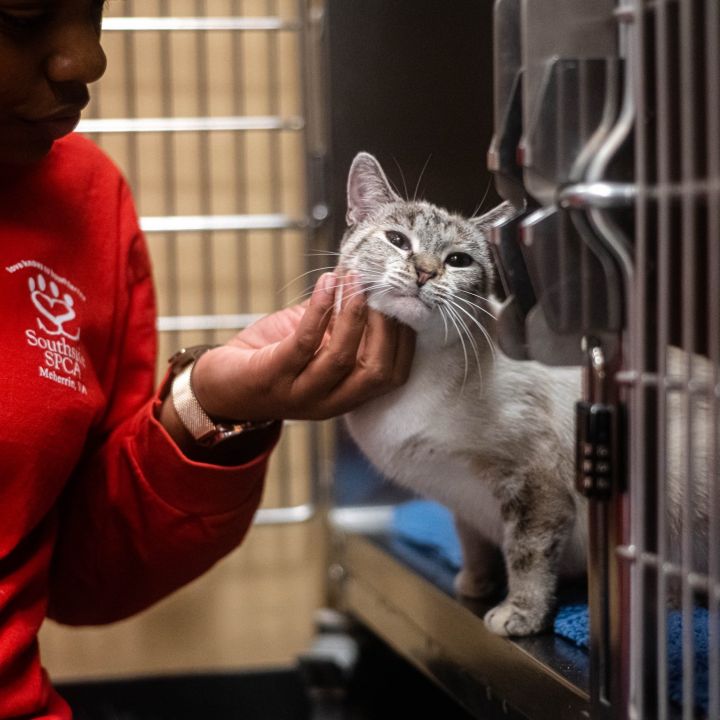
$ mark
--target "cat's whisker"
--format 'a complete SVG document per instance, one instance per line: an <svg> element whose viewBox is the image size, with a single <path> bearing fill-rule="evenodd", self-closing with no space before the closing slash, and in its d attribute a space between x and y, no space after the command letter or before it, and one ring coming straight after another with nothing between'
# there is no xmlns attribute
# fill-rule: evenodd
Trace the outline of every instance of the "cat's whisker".
<svg viewBox="0 0 720 720"><path fill-rule="evenodd" d="M496 351L492 339L487 330L478 319L464 308L448 297L447 302L470 318L480 330L488 344L492 357L493 364L496 362Z"/></svg>
<svg viewBox="0 0 720 720"><path fill-rule="evenodd" d="M464 360L464 373L463 382L461 387L461 391L464 390L465 384L467 380L468 370L468 356L464 338L456 320L455 315L450 308L446 306L448 310L448 316L457 331L463 352Z"/></svg>
<svg viewBox="0 0 720 720"><path fill-rule="evenodd" d="M300 304L311 298L314 292L315 286L314 284L305 288L304 292L301 293L295 296L288 301L285 306L289 307L296 304Z"/></svg>
<svg viewBox="0 0 720 720"><path fill-rule="evenodd" d="M301 302L312 296L315 286L315 282L313 284L305 287L303 291L289 300L286 304L288 306ZM351 285L356 286L364 284L368 280L375 280L382 279L382 277L379 273L375 276L365 272L365 279L354 283L345 283L346 288ZM331 286L331 289L335 289L343 285L342 281L338 280ZM295 279L297 280L311 273L304 273L304 274ZM331 267L325 269L333 270L335 268L331 266Z"/></svg>
<svg viewBox="0 0 720 720"><path fill-rule="evenodd" d="M316 283L316 281L310 285L306 286L303 291L298 294L289 300L287 304L288 306L306 300L312 296ZM336 282L329 287L334 290L342 284L340 282ZM334 269L331 267L327 269Z"/></svg>
<svg viewBox="0 0 720 720"><path fill-rule="evenodd" d="M421 171L416 184L414 193L413 197L413 201L417 201L417 196L423 176L432 157L432 152L426 160Z"/></svg>
<svg viewBox="0 0 720 720"><path fill-rule="evenodd" d="M308 256L315 256L326 255L341 256L341 251L335 251L317 248L309 248L305 255Z"/></svg>
<svg viewBox="0 0 720 720"><path fill-rule="evenodd" d="M482 367L480 359L479 350L476 342L471 333L469 328L460 316L456 316L458 323L465 333L474 356L476 365L478 372L478 376L481 388L483 382ZM469 370L469 365L466 369L465 378L461 389L464 390Z"/></svg>
<svg viewBox="0 0 720 720"><path fill-rule="evenodd" d="M457 309L464 313L479 328L487 343L491 353L493 364L497 360L495 344L490 334L484 326L476 317L459 305L456 305Z"/></svg>
<svg viewBox="0 0 720 720"><path fill-rule="evenodd" d="M403 196L406 201L409 199L407 183L406 180L405 175L399 163L395 157L392 158L400 174L402 180L404 191L404 196Z"/></svg>
<svg viewBox="0 0 720 720"><path fill-rule="evenodd" d="M441 305L437 305L444 327L444 343L447 344L449 334L449 330L446 316L444 307Z"/></svg>
<svg viewBox="0 0 720 720"><path fill-rule="evenodd" d="M461 289L457 291L460 293L466 294L479 299L486 303L493 308L497 307L497 303L489 298L477 293L472 292L468 290Z"/></svg>
<svg viewBox="0 0 720 720"><path fill-rule="evenodd" d="M340 287L348 288L353 287L363 286L362 290L355 290L344 298L345 301L368 290L376 292L379 291L388 292L393 288L386 288L384 283L378 283L367 285L363 282L349 283L342 283L338 282L333 287L334 290ZM289 301L287 305L290 306L303 301L311 297L314 291L314 284L305 290L305 292Z"/></svg>
<svg viewBox="0 0 720 720"><path fill-rule="evenodd" d="M331 266L326 266L312 269L295 277L283 286L277 290L278 294L282 293L295 283L303 278L313 274L317 272L321 273L325 271L330 271L335 269L335 265Z"/></svg>
<svg viewBox="0 0 720 720"><path fill-rule="evenodd" d="M490 189L492 181L492 177L488 181L485 191L480 202L476 207L472 214L471 213L470 218L475 218L482 207L486 199Z"/></svg>
<svg viewBox="0 0 720 720"><path fill-rule="evenodd" d="M346 281L339 275L337 276L336 281L332 288L335 288L341 286L356 287L364 284L369 281L375 281L382 280L385 274L381 273L375 273L364 271L363 276L351 282Z"/></svg>
<svg viewBox="0 0 720 720"><path fill-rule="evenodd" d="M494 320L497 320L497 317L492 313L478 304L471 301L465 298L463 298L458 295L455 300L465 303L478 310L484 313Z"/></svg>
<svg viewBox="0 0 720 720"><path fill-rule="evenodd" d="M480 365L479 348L467 323L457 312L452 306L451 302L449 309L454 313L458 322L464 330L475 355L478 365L478 369L480 369Z"/></svg>
<svg viewBox="0 0 720 720"><path fill-rule="evenodd" d="M285 305L287 307L291 306L295 304L301 303L310 298L313 294L316 283L314 281L312 285L307 286L299 293L293 297L288 300Z"/></svg>
<svg viewBox="0 0 720 720"><path fill-rule="evenodd" d="M336 283L335 287L341 287L355 289L359 287L361 288L366 286L370 283L371 284L378 284L378 282L382 282L382 277L370 277L366 276L359 280L351 282L340 282Z"/></svg>
<svg viewBox="0 0 720 720"><path fill-rule="evenodd" d="M366 285L363 283L356 283L351 285L362 285L363 287L361 289L352 291L352 292L343 298L344 301L349 300L359 295L363 295L368 291L373 291L381 289L385 289L385 284ZM346 288L350 286L348 283L342 287Z"/></svg>

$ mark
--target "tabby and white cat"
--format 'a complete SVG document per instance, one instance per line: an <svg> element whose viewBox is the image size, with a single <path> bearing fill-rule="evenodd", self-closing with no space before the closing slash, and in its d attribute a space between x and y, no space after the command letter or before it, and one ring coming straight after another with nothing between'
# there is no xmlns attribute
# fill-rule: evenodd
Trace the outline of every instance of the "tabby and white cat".
<svg viewBox="0 0 720 720"><path fill-rule="evenodd" d="M350 434L374 465L388 478L447 505L454 513L465 559L455 585L461 595L481 598L495 593L501 547L507 576L508 597L485 615L486 626L500 635L528 635L545 628L551 616L558 576L584 574L587 544L586 501L574 490L574 404L581 394L579 369L548 368L537 363L511 360L493 348L494 323L492 294L496 275L486 237L490 227L515 212L505 203L479 218L465 219L426 202L403 200L392 190L380 165L370 154L359 153L351 166L348 182L347 231L342 241L339 268L358 274L370 306L413 327L417 333L416 353L410 377L405 386L346 415ZM665 461L657 479L661 487L664 538L661 542L664 564L675 567L665 592L668 605L678 604L681 576L708 574L710 482L720 483L720 478L711 476L713 447L720 446L714 414L716 369L708 359L668 346L666 350L668 386L684 387L691 376L695 390L690 398L668 391L664 416Z"/></svg>
<svg viewBox="0 0 720 720"><path fill-rule="evenodd" d="M413 327L417 333L416 353L410 378L404 386L347 415L348 430L363 452L387 478L443 503L454 512L465 561L456 581L456 590L464 596L487 597L497 590L498 548L502 549L507 575L508 597L485 615L485 625L498 634L520 636L541 631L551 618L558 574L579 575L584 572L587 535L584 500L574 489L574 401L580 397L580 370L547 368L536 363L512 361L493 347L494 320L492 295L496 274L486 238L490 226L512 213L506 204L481 217L467 220L426 202L403 200L392 190L380 165L371 154L359 153L351 166L348 183L347 231L341 246L339 270L356 272L367 292L370 306Z"/></svg>

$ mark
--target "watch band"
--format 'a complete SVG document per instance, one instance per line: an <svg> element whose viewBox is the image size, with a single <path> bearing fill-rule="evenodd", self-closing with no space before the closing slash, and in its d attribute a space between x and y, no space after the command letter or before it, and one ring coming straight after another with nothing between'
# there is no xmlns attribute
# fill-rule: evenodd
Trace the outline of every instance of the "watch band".
<svg viewBox="0 0 720 720"><path fill-rule="evenodd" d="M278 421L272 420L263 421L231 420L216 422L209 417L198 401L192 389L192 372L198 358L216 345L201 345L182 349L169 360L174 376L170 389L173 405L181 422L198 444L211 447L230 438L249 432L267 428Z"/></svg>
<svg viewBox="0 0 720 720"><path fill-rule="evenodd" d="M191 383L192 371L195 365L194 359L175 378L172 384L172 402L179 417L184 426L197 442L205 444L206 439L211 439L216 430L216 425L205 412L194 394Z"/></svg>

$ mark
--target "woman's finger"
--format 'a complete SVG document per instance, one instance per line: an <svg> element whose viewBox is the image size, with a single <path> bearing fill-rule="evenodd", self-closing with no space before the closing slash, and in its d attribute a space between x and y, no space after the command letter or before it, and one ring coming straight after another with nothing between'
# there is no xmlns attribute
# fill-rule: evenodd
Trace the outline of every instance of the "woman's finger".
<svg viewBox="0 0 720 720"><path fill-rule="evenodd" d="M382 386L390 382L394 373L394 367L399 337L399 323L393 319L389 318L374 310L370 310L360 355L360 363L361 371L367 375L369 382Z"/></svg>
<svg viewBox="0 0 720 720"><path fill-rule="evenodd" d="M393 386L398 387L404 384L408 379L411 369L415 350L416 334L414 330L408 326L403 324L399 324L392 378Z"/></svg>
<svg viewBox="0 0 720 720"><path fill-rule="evenodd" d="M336 313L333 326L333 331L322 347L298 378L294 389L298 396L305 398L310 402L324 402L329 392L355 370L358 360L358 350L365 330L367 318L367 308L364 293L357 291L348 292L348 287L356 287L355 281L344 278L342 289L343 295L341 307Z"/></svg>
<svg viewBox="0 0 720 720"><path fill-rule="evenodd" d="M295 332L279 343L273 354L273 361L277 367L292 375L298 376L308 365L312 361L322 344L324 336L332 315L337 279L334 273L326 273L317 281L308 306Z"/></svg>

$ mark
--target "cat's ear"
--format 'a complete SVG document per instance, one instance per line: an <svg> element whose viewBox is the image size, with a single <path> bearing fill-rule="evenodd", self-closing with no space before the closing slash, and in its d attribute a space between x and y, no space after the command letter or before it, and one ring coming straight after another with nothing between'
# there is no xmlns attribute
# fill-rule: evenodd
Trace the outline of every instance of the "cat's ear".
<svg viewBox="0 0 720 720"><path fill-rule="evenodd" d="M348 175L347 192L347 208L346 221L349 226L357 225L374 212L380 205L401 201L400 197L393 191L379 162L371 154L364 152L360 152L355 156Z"/></svg>
<svg viewBox="0 0 720 720"><path fill-rule="evenodd" d="M505 201L490 210L481 216L471 218L470 222L477 227L480 231L485 232L489 231L493 227L502 225L517 215L519 211L512 203Z"/></svg>

